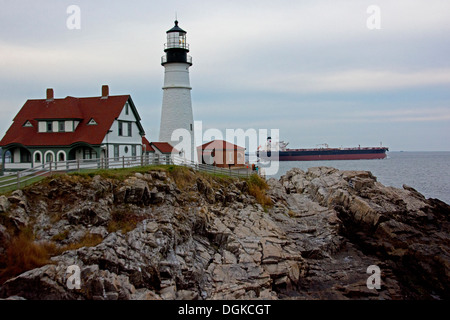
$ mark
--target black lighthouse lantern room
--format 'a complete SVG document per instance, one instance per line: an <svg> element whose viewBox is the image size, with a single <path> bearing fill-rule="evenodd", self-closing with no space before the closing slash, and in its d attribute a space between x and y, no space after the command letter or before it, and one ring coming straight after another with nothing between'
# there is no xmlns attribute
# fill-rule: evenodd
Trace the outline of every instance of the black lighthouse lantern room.
<svg viewBox="0 0 450 320"><path fill-rule="evenodd" d="M167 42L164 47L165 49L166 55L162 57L162 65L165 65L167 63L187 63L192 65L192 58L186 54L189 52L189 45L186 41L186 36L187 32L182 29L178 26L178 22L179 21L175 20L175 26L171 29L167 31Z"/></svg>

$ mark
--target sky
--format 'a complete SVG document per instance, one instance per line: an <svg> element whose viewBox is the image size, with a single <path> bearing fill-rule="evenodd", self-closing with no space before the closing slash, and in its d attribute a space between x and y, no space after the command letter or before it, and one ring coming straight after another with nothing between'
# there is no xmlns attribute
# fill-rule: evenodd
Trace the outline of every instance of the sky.
<svg viewBox="0 0 450 320"><path fill-rule="evenodd" d="M81 0L0 0L0 135L4 134L27 99L43 99L47 88L54 88L55 98L101 96L101 85L109 84L111 95L130 94L137 108L149 140L158 141L164 71L160 63L166 40L166 31L172 28L176 16L180 27L186 31L193 63L190 74L194 120L202 122L203 129L216 128L225 133L225 129L279 129L281 140L288 141L293 148L310 148L325 143L333 147L377 146L381 143L392 151L450 151L450 0L305 0L301 1L231 0L224 1L208 0L131 0L127 1ZM67 27L73 19L73 11L67 11L72 4L79 8L79 29Z"/></svg>

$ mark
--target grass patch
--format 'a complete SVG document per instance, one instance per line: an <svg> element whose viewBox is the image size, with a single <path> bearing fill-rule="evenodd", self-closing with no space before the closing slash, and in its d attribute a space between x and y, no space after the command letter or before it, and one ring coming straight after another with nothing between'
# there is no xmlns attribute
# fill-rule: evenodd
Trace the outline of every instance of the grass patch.
<svg viewBox="0 0 450 320"><path fill-rule="evenodd" d="M288 216L292 218L296 216L296 212L295 212L291 210L288 211Z"/></svg>
<svg viewBox="0 0 450 320"><path fill-rule="evenodd" d="M117 209L112 212L112 216L110 221L107 227L107 231L111 233L112 232L122 231L124 233L134 230L139 222L141 222L144 218L135 214L131 210L123 209Z"/></svg>
<svg viewBox="0 0 450 320"><path fill-rule="evenodd" d="M103 239L101 235L87 233L84 236L79 242L69 244L64 246L60 248L59 252L61 253L65 251L71 250L75 250L84 247L93 247L99 244L103 241Z"/></svg>
<svg viewBox="0 0 450 320"><path fill-rule="evenodd" d="M55 175L85 178L89 177L92 178L97 175L101 176L103 178L123 181L129 177L136 173L148 173L156 171L162 171L167 172L169 176L173 178L180 189L183 189L195 182L195 174L200 174L202 177L206 178L210 181L212 179L219 183L227 183L238 178L233 178L224 173L205 172L199 171L195 173L190 168L176 165L147 165L149 166L109 169L82 169L77 172L65 173L55 173L54 175L47 177L40 176L31 178L32 179L20 183L20 189L28 187L40 181L51 181ZM6 187L0 187L0 194L7 194L17 189L17 184ZM6 179L9 177L0 177L0 182Z"/></svg>
<svg viewBox="0 0 450 320"><path fill-rule="evenodd" d="M60 252L58 248L54 243L48 242L36 243L32 232L28 229L22 231L14 237L13 237L6 251L2 256L0 262L0 284L3 284L7 280L24 272L51 263L50 258Z"/></svg>
<svg viewBox="0 0 450 320"><path fill-rule="evenodd" d="M33 177L26 181L20 183L20 188L23 188L32 185L37 182L41 181L42 180L46 178L42 176L36 176L38 177ZM15 183L12 185L4 187L0 187L0 195L4 195L12 192L18 189L17 187L17 183Z"/></svg>
<svg viewBox="0 0 450 320"><path fill-rule="evenodd" d="M61 232L62 233L57 234L52 237L52 241L57 241L55 242L62 241L68 238L69 232L69 230L65 230Z"/></svg>
<svg viewBox="0 0 450 320"><path fill-rule="evenodd" d="M63 246L58 246L54 241L60 241L65 239L69 235L63 232L53 237L52 241L36 242L31 226L21 230L15 235L13 235L4 254L0 256L0 286L9 279L19 275L24 272L50 264L55 263L49 258L59 255L68 250L74 250L83 247L90 247L95 246L102 242L103 238L99 235L95 235L88 233L78 242Z"/></svg>
<svg viewBox="0 0 450 320"><path fill-rule="evenodd" d="M265 210L268 208L273 206L273 203L270 197L266 194L266 189L267 191L269 187L267 183L264 179L259 176L255 174L253 174L253 175L249 177L247 181L249 188L249 194L255 197L257 202L262 205Z"/></svg>
<svg viewBox="0 0 450 320"><path fill-rule="evenodd" d="M195 173L190 170L189 168L180 166L176 167L175 166L168 168L168 171L169 175L174 181L177 186L180 190L184 190L190 187L195 183L197 178Z"/></svg>
<svg viewBox="0 0 450 320"><path fill-rule="evenodd" d="M97 175L101 176L102 178L119 180L122 181L134 174L139 172L140 173L148 173L149 171L164 170L163 166L146 166L142 167L137 167L114 169L90 169L82 170L79 172L74 172L69 174L70 176L93 177Z"/></svg>
<svg viewBox="0 0 450 320"><path fill-rule="evenodd" d="M238 178L229 176L225 174L221 173L205 172L198 172L198 174L202 176L205 179L212 184L215 182L219 184L229 184L234 182L238 180Z"/></svg>

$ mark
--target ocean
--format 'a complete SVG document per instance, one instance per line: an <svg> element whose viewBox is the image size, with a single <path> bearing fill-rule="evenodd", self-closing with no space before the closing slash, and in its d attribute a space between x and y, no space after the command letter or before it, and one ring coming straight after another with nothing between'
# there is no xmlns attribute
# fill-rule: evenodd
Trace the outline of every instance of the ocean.
<svg viewBox="0 0 450 320"><path fill-rule="evenodd" d="M379 160L350 160L328 161L284 161L279 163L279 169L277 174L268 177L279 178L292 168L296 167L306 171L309 167L325 166L332 167L342 170L359 170L370 171L376 177L378 181L385 185L400 188L405 184L414 188L428 198L436 198L450 205L450 152L387 152L387 159Z"/></svg>

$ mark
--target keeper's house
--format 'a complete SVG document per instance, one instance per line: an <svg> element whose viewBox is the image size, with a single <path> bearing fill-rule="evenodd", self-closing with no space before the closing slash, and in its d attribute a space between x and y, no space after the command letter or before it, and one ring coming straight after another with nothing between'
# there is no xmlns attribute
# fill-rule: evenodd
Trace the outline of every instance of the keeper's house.
<svg viewBox="0 0 450 320"><path fill-rule="evenodd" d="M142 140L145 133L140 121L140 117L130 95L109 96L109 86L102 86L102 96L98 97L77 98L69 96L63 99L55 99L53 89L47 89L47 99L28 100L13 120L13 123L0 142L2 149L2 170L19 170L34 167L49 162L83 159L112 158L141 156L143 148Z"/></svg>

